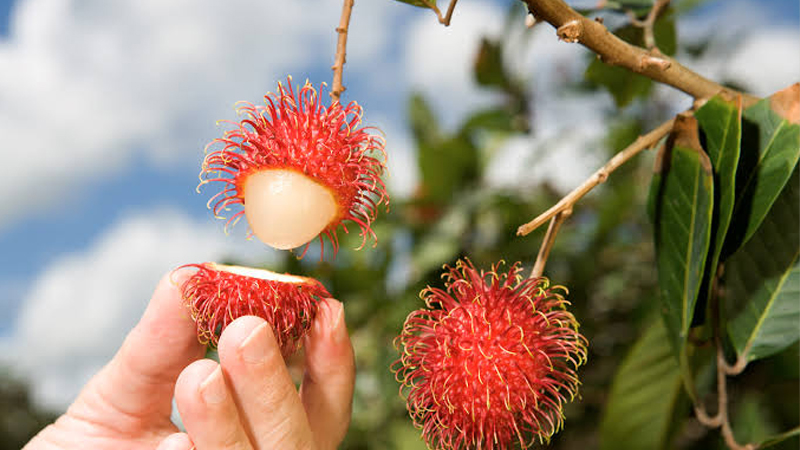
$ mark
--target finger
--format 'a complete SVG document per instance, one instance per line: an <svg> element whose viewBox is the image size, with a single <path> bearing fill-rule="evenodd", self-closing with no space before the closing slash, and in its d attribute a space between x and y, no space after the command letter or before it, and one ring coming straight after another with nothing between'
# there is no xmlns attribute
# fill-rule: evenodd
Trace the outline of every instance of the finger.
<svg viewBox="0 0 800 450"><path fill-rule="evenodd" d="M346 434L350 421L355 378L355 367L353 350L348 334L344 318L344 310L341 302L331 299L327 299L320 303L319 312L313 325L310 336L305 340L306 354L306 370L300 391L301 399L306 411L318 450L336 449Z"/></svg>
<svg viewBox="0 0 800 450"><path fill-rule="evenodd" d="M178 270L162 277L145 312L139 322L128 335L120 349L111 361L91 380L71 409L72 413L78 415L82 412L97 411L102 415L121 413L126 418L142 419L163 418L167 421L171 410L171 397L178 374L191 362L203 356L205 349L197 340L194 323L183 304L179 287L192 273L188 270Z"/></svg>
<svg viewBox="0 0 800 450"><path fill-rule="evenodd" d="M191 450L194 446L189 436L185 433L173 433L165 438L159 445L156 450Z"/></svg>
<svg viewBox="0 0 800 450"><path fill-rule="evenodd" d="M233 321L223 332L219 342L219 352L222 368L230 384L242 418L256 448L261 450L276 449L312 449L313 440L305 413L294 385L291 380L271 328L263 319L247 316Z"/></svg>
<svg viewBox="0 0 800 450"><path fill-rule="evenodd" d="M204 359L190 364L179 376L175 389L175 400L185 428L198 450L251 450L252 446L240 420L236 405L224 378L220 366L212 360Z"/></svg>

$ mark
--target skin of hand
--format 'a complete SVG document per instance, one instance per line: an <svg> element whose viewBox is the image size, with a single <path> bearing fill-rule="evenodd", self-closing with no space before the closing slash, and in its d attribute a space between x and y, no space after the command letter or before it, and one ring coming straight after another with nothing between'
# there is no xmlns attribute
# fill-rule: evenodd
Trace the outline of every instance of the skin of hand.
<svg viewBox="0 0 800 450"><path fill-rule="evenodd" d="M355 372L353 351L344 320L343 304L333 299L321 300L318 314L305 341L305 373L299 393L292 382L270 326L262 319L250 316L237 319L224 330L219 343L220 364L203 358L206 348L197 342L194 324L182 303L178 286L191 275L191 271L180 270L162 278L141 320L129 334L113 359L89 381L67 412L32 439L23 450L103 449L126 450L255 450L281 449L334 450L344 438L350 421ZM173 394L186 431L181 433L170 419Z"/></svg>

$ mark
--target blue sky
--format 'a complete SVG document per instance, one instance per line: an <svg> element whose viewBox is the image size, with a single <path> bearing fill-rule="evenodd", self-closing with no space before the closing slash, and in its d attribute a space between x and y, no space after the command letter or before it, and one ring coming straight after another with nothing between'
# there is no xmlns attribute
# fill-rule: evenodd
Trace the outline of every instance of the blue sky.
<svg viewBox="0 0 800 450"><path fill-rule="evenodd" d="M7 212L8 216L20 215L19 219L0 224L0 246L3 250L0 259L0 283L7 287L0 292L0 305L4 306L5 313L0 318L0 334L7 333L14 318L21 290L26 289L40 270L62 255L85 248L95 238L127 212L166 205L176 207L197 220L212 222L205 204L208 196L196 194L197 177L205 143L222 130L211 120L197 122L193 127L204 130L204 138L186 136L180 139L180 145L196 148L194 154L183 151L182 161L155 165L140 151L132 150L123 170L116 169L110 173L99 171L63 193L48 193L47 197L58 198L45 207L21 214L17 211ZM309 78L317 82L330 82L329 59L333 59L333 51L326 51L323 58L312 64L288 65L289 72L297 79ZM366 75L348 71L346 75L349 96L356 98L370 112L370 102L378 99L374 91L368 97L361 91L368 90L374 83L359 83ZM389 99L389 108L382 108L381 114L397 120L402 116L402 99L399 90L380 97L381 103ZM0 27L4 39L8 39L9 14L16 4L8 0L0 0ZM214 112L215 117L233 119L232 104L240 98L231 97L228 104ZM273 90L277 81L264 76L263 91ZM0 138L0 149L4 152L25 151L6 147ZM412 9L399 5L400 16ZM35 167L30 167L30 176L36 176ZM246 100L257 102L260 97L254 96ZM107 112L113 114L113 105L107 105L112 109Z"/></svg>
<svg viewBox="0 0 800 450"><path fill-rule="evenodd" d="M0 0L0 36L5 36L8 34L9 16L12 5L13 7L13 2L10 0Z"/></svg>
<svg viewBox="0 0 800 450"><path fill-rule="evenodd" d="M132 208L169 204L181 205L189 215L201 219L208 216L205 206L205 196L195 194L196 174L185 164L180 167L159 168L147 163L141 155L134 154L124 171L119 171L110 176L100 174L69 193L63 201L28 215L0 229L0 246L3 250L3 256L0 260L0 279L20 286L32 279L38 270L63 253L83 248L97 235L117 220L120 214ZM773 19L782 22L796 22L800 15L799 2L792 0L773 0L759 2L769 10ZM403 100L397 90L389 90L393 94L388 103L382 97L383 113L395 120L402 120ZM9 15L15 2L8 0L0 0L0 31L7 40ZM311 66L308 75L311 79L328 81L327 61L320 61L319 65ZM0 293L0 303L12 307L5 319L0 321L0 333L7 330L15 307L13 299L3 298L8 293ZM349 95L357 97L360 76L348 74ZM720 8L720 2L711 2L698 11L701 16ZM202 142L198 142L197 163L202 155ZM213 122L199 125L215 132ZM264 82L264 89L273 90L272 83ZM218 116L230 115L228 110L220 110ZM359 96L369 112L369 102ZM11 293L18 294L14 288Z"/></svg>
<svg viewBox="0 0 800 450"><path fill-rule="evenodd" d="M0 185L0 279L0 337L6 338L6 354L23 368L46 367L50 375L35 380L39 400L55 408L63 406L74 390L108 357L137 316L158 276L178 264L233 256L257 263L274 254L259 242L243 240L244 226L227 238L204 206L209 195L195 193L203 146L223 130L214 124L217 119L234 119L232 104L239 100L256 101L289 73L298 81L329 82L340 1L295 0L272 10L273 0L196 1L192 0L0 0L0 152L5 170ZM423 90L451 124L468 108L488 100L473 87L468 68L482 32L499 33L507 2L462 0L449 30L439 26L430 12L387 0L369 0L356 3L345 70L346 98L363 104L367 124L379 125L387 135L392 189L400 197L414 189L414 151L404 124L405 100L411 90ZM512 187L532 173L536 184L558 168L559 156L530 169L514 163L548 138L559 136L561 158L582 159L590 170L601 162L576 152L601 138L604 128L602 111L612 106L606 94L575 98L557 94L561 81L547 70L556 65L579 77L587 59L582 48L557 42L550 28L539 27L532 48L517 64L523 73L536 68L537 107L547 114L537 114L537 143L524 136L511 140L487 182ZM719 27L713 17L721 16L728 35L736 37L736 46L722 53L726 59L685 61L709 76L739 79L762 95L798 80L800 5L796 0L712 1L679 25L690 34L702 34ZM584 175L578 170L556 181L569 189ZM688 99L667 89L663 95L680 110ZM581 129L565 129L565 125L581 122ZM60 339L64 347L49 348Z"/></svg>

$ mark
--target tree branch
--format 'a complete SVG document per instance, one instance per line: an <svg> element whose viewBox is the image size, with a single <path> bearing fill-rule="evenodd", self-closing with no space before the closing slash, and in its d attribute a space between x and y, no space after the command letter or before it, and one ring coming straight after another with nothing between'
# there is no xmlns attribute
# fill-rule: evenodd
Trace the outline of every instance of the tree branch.
<svg viewBox="0 0 800 450"><path fill-rule="evenodd" d="M458 0L451 0L449 4L448 9L443 21L440 17L440 23L441 23L446 26L449 26L455 7Z"/></svg>
<svg viewBox="0 0 800 450"><path fill-rule="evenodd" d="M654 28L656 21L669 4L671 0L656 0L654 3L647 16L643 21L637 19L636 16L631 13L631 20L633 24L642 28L643 32L643 40L646 49L658 51L657 46L655 41Z"/></svg>
<svg viewBox="0 0 800 450"><path fill-rule="evenodd" d="M339 26L335 29L338 34L337 47L334 65L331 68L334 73L332 88L330 94L333 103L339 102L341 95L346 89L343 85L343 68L346 61L346 48L350 17L355 0L344 0Z"/></svg>
<svg viewBox="0 0 800 450"><path fill-rule="evenodd" d="M730 422L728 408L728 402L726 380L726 365L724 353L719 337L716 335L717 347L717 414L713 417L709 417L702 405L695 405L695 412L699 422L709 428L716 428L721 427L721 433L727 447L732 450L754 450L757 446L750 443L742 445L736 441Z"/></svg>
<svg viewBox="0 0 800 450"><path fill-rule="evenodd" d="M713 417L709 417L702 404L695 404L695 413L699 422L709 428L721 428L721 433L727 447L732 450L754 450L757 445L749 443L742 445L736 441L730 422L728 406L727 381L727 375L730 369L726 361L723 349L720 326L721 315L719 303L720 291L718 284L722 275L723 267L721 264L714 277L710 302L712 332L716 350L717 399L717 414Z"/></svg>
<svg viewBox="0 0 800 450"><path fill-rule="evenodd" d="M745 108L759 101L757 97L729 89L698 74L687 68L672 58L631 45L615 36L600 22L587 18L575 11L562 0L520 0L526 3L530 12L539 20L546 21L556 28L559 38L568 42L578 42L596 53L602 61L610 65L622 67L678 89L698 99L707 99L721 92L726 92L732 95L742 95Z"/></svg>
<svg viewBox="0 0 800 450"><path fill-rule="evenodd" d="M651 148L663 137L671 131L675 119L670 119L648 133L637 138L635 142L618 153L583 183L564 197L552 207L531 221L519 227L516 235L524 236L530 233L562 211L571 210L574 204L599 184L603 183L613 171L643 150Z"/></svg>
<svg viewBox="0 0 800 450"><path fill-rule="evenodd" d="M447 11L443 17L441 12L434 1L428 0L422 0L425 5L429 8L434 11L437 16L439 22L445 26L449 26L454 10L458 0L450 0Z"/></svg>
<svg viewBox="0 0 800 450"><path fill-rule="evenodd" d="M733 376L738 375L742 373L746 367L748 363L747 358L747 354L749 350L750 346L748 346L738 357L736 361L733 365L728 365L727 361L723 360L723 368L726 374Z"/></svg>
<svg viewBox="0 0 800 450"><path fill-rule="evenodd" d="M541 245L534 267L530 276L532 278L537 278L542 276L544 271L545 266L559 229L564 220L571 215L572 211L571 209L566 209L558 213L551 219L550 224Z"/></svg>

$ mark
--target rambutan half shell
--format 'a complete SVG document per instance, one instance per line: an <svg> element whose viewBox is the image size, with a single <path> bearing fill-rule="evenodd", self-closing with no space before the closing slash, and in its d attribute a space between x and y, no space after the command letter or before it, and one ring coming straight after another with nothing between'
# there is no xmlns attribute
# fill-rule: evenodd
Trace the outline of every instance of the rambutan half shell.
<svg viewBox="0 0 800 450"><path fill-rule="evenodd" d="M355 223L359 228L363 246L369 238L377 240L370 224L376 219L379 204L388 204L388 197L382 177L385 170L385 140L370 127L360 127L363 110L355 101L345 106L336 101L325 107L316 89L308 81L296 92L289 77L286 85L279 83L277 92L265 95L265 107L241 102L237 111L244 117L220 138L209 144L200 175L202 185L213 182L223 183L223 189L209 200L209 207L217 218L227 218L226 229L245 215L253 234L268 245L282 250L303 246L319 235L321 247L324 251L323 237L327 237L336 253L338 249L337 231L340 227L347 233L347 223Z"/></svg>
<svg viewBox="0 0 800 450"><path fill-rule="evenodd" d="M586 359L586 339L578 333L578 322L566 309L565 288L550 287L546 278L522 278L519 263L512 265L507 272L499 272L496 265L488 272L476 270L469 260L461 260L444 274L446 290L428 287L420 293L427 307L410 313L395 344L402 356L393 366L412 419L431 449L505 449L530 446L537 438L544 442L563 425L562 407L576 396L579 383L576 370Z"/></svg>
<svg viewBox="0 0 800 450"><path fill-rule="evenodd" d="M285 357L295 351L301 338L308 332L317 313L319 300L331 297L323 285L314 279L247 267L207 263L184 265L198 270L180 286L183 299L196 323L197 334L200 342L215 347L223 330L235 319L249 315L261 317L271 324L276 338Z"/></svg>

